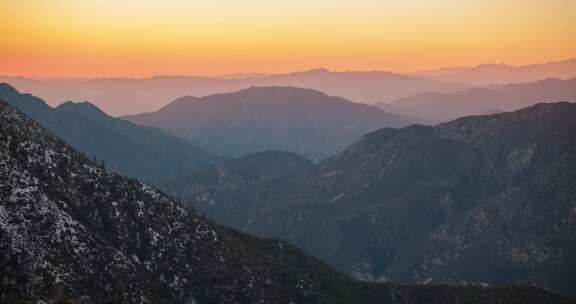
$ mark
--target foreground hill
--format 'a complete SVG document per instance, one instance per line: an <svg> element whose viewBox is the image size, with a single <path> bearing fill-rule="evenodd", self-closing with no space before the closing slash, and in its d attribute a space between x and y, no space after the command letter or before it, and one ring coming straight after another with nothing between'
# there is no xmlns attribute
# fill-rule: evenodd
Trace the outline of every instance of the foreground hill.
<svg viewBox="0 0 576 304"><path fill-rule="evenodd" d="M30 92L45 99L53 106L64 100L90 100L112 116L126 115L157 110L168 102L185 95L203 96L225 92L231 92L255 86L287 86L308 88L322 91L335 96L339 96L359 102L371 103L377 101L389 101L422 92L447 92L468 87L461 84L440 82L423 78L382 71L364 72L360 71L336 72L323 69L316 69L307 71L270 75L239 75L221 78L190 76L157 76L141 79L111 78L80 80L56 80L40 81L16 77L0 77L0 81L9 83L21 91Z"/></svg>
<svg viewBox="0 0 576 304"><path fill-rule="evenodd" d="M55 108L51 108L42 100L28 94L22 94L6 84L0 84L0 98L4 100L28 115L72 146L87 155L105 163L108 168L125 175L149 181L155 181L169 178L174 176L182 170L214 163L218 161L217 157L206 152L187 141L155 128L141 126L109 116L93 105L87 102L79 103L67 102Z"/></svg>
<svg viewBox="0 0 576 304"><path fill-rule="evenodd" d="M214 95L203 97L181 97L158 111L136 115L123 117L132 122L144 125L159 127L173 134L188 139L204 148L226 156L234 156L266 150L281 150L293 152L315 160L321 159L335 154L353 142L363 134L387 126L405 126L411 123L403 117L391 114L368 105L353 103L345 99L326 95L315 90L287 87L255 87L232 93Z"/></svg>
<svg viewBox="0 0 576 304"><path fill-rule="evenodd" d="M572 303L547 291L526 287L481 288L477 287L405 286L356 282L330 270L321 263L304 255L286 242L253 238L210 223L178 205L153 187L106 171L4 102L0 102L0 286L0 303L14 303L15 299L50 293L55 286L66 291L67 297L79 303L348 303Z"/></svg>
<svg viewBox="0 0 576 304"><path fill-rule="evenodd" d="M268 178L240 175L228 162L216 167L210 175L205 169L191 172L163 185L168 192L177 194L215 220L258 235L285 238L340 270L356 277L368 280L416 283L442 282L460 284L467 282L495 284L510 282L545 287L576 296L576 277L572 271L576 255L576 103L536 104L515 112L463 118L434 127L416 125L401 129L386 128L369 134L336 156L314 166ZM203 179L199 176L219 176L213 179ZM249 183L249 188L234 186ZM245 163L241 158L233 162Z"/></svg>
<svg viewBox="0 0 576 304"><path fill-rule="evenodd" d="M399 99L389 104L377 104L383 109L390 111L445 121L468 115L480 115L500 111L512 111L541 102L551 102L561 100L576 101L576 78L565 80L557 78L550 78L528 83L519 83L497 86L469 89L452 93L423 93Z"/></svg>

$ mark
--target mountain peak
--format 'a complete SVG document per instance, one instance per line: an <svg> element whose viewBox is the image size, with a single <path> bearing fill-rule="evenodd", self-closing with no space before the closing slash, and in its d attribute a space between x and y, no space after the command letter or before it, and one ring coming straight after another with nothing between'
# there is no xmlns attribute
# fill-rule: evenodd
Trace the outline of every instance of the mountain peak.
<svg viewBox="0 0 576 304"><path fill-rule="evenodd" d="M17 109L24 112L31 113L30 115L34 116L39 115L53 109L42 100L30 94L22 94L18 92L15 88L7 83L0 83L0 99L2 99Z"/></svg>
<svg viewBox="0 0 576 304"><path fill-rule="evenodd" d="M323 74L329 73L333 72L325 68L316 68L314 69L313 69L302 71L302 73L306 73Z"/></svg>
<svg viewBox="0 0 576 304"><path fill-rule="evenodd" d="M216 162L218 158L187 141L155 128L139 126L124 120L109 116L94 105L88 102L65 102L54 109L45 104L42 100L28 94L21 94L16 91L13 95L6 92L0 86L0 98L33 119L78 150L96 159L104 161L109 169L133 177L148 181L165 179L177 175L180 171L194 167L206 165Z"/></svg>
<svg viewBox="0 0 576 304"><path fill-rule="evenodd" d="M7 83L5 82L0 82L0 91L4 91L10 93L18 93L16 89Z"/></svg>
<svg viewBox="0 0 576 304"><path fill-rule="evenodd" d="M91 103L86 101L80 102L67 101L55 108L55 110L60 111L65 111L72 112L78 114L90 115L95 116L109 116L95 105Z"/></svg>
<svg viewBox="0 0 576 304"><path fill-rule="evenodd" d="M497 64L491 63L487 63L476 66L476 68L483 69L491 69L496 68L501 69L514 68L513 66L502 63Z"/></svg>
<svg viewBox="0 0 576 304"><path fill-rule="evenodd" d="M250 94L268 96L274 96L268 94L299 94L300 96L309 95L320 95L327 96L326 94L320 91L313 89L305 88L290 86L252 86L245 89L240 90L234 93L245 94Z"/></svg>
<svg viewBox="0 0 576 304"><path fill-rule="evenodd" d="M296 153L313 160L319 160L340 151L365 133L389 126L405 126L410 124L409 120L369 105L355 103L340 97L330 96L320 91L312 89L287 86L266 86L262 87L250 87L236 92L216 94L198 98L181 98L157 111L123 117L128 120L139 124L159 127L198 144L202 147L224 156L235 157L243 154L266 150L282 150Z"/></svg>

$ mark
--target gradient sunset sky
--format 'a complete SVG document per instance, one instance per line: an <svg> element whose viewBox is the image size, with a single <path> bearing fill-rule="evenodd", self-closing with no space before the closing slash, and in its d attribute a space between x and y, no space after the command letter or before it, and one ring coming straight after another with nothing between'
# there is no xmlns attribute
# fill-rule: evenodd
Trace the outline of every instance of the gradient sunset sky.
<svg viewBox="0 0 576 304"><path fill-rule="evenodd" d="M284 1L256 0L58 0L0 0L0 75L39 77L100 77L109 76L144 77L157 74L186 75L215 75L242 72L283 72L322 67L337 70L384 70L407 72L444 66L474 65L489 62L515 64L525 64L553 61L576 57L576 0L353 0L288 0Z"/></svg>

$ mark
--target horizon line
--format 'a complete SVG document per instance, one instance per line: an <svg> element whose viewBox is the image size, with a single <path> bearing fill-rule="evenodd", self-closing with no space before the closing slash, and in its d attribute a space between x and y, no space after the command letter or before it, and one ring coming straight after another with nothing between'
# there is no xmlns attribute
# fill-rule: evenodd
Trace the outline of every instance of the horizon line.
<svg viewBox="0 0 576 304"><path fill-rule="evenodd" d="M228 80L256 78L264 78L273 76L293 74L322 71L333 73L389 73L403 76L420 77L414 74L432 71L447 69L465 69L478 68L484 66L504 66L514 68L521 68L546 64L552 64L572 61L576 61L576 54L575 56L562 59L517 65L508 64L503 62L499 63L488 62L470 65L450 66L440 66L428 69L419 69L415 71L407 72L402 72L385 69L351 69L340 70L321 67L286 71L268 72L264 72L240 71L227 73L209 74L184 74L156 73L143 76L123 76L103 75L81 76L34 76L16 75L0 74L0 77L9 78L21 78L36 81L79 81L116 79L121 80L144 80L162 77L200 78Z"/></svg>

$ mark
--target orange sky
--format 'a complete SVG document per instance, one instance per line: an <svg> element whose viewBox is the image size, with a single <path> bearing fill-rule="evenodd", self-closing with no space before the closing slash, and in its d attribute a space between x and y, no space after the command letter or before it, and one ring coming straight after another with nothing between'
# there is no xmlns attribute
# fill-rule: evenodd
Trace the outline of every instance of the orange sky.
<svg viewBox="0 0 576 304"><path fill-rule="evenodd" d="M283 1L253 0L0 0L0 74L34 77L72 77L117 76L144 77L156 74L213 75L241 72L283 72L323 67L335 70L387 70L405 72L442 66L473 65L487 62L515 64L538 63L576 57L576 0L360 0L289 0Z"/></svg>

